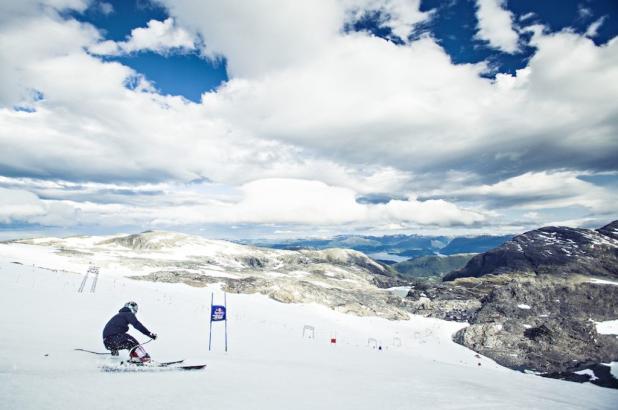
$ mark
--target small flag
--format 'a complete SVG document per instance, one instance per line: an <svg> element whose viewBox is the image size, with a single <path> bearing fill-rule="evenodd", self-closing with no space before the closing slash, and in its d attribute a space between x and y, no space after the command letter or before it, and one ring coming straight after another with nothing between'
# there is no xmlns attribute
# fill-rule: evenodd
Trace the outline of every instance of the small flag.
<svg viewBox="0 0 618 410"><path fill-rule="evenodd" d="M217 305L213 305L211 308L211 320L214 321L221 321L226 320L226 308L225 306Z"/></svg>

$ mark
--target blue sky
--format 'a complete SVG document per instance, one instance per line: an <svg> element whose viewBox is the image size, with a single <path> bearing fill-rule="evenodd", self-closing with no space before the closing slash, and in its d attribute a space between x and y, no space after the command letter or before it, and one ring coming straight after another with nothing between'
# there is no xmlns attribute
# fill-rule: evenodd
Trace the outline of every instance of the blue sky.
<svg viewBox="0 0 618 410"><path fill-rule="evenodd" d="M442 234L517 233L546 223L597 227L617 218L618 180L618 71L618 6L615 1L387 0L318 0L306 4L281 0L276 3L208 0L114 1L70 0L9 1L0 6L0 58L3 72L0 95L0 236L7 238L39 234L104 233L166 229L227 238L325 236L343 233L429 233Z"/></svg>

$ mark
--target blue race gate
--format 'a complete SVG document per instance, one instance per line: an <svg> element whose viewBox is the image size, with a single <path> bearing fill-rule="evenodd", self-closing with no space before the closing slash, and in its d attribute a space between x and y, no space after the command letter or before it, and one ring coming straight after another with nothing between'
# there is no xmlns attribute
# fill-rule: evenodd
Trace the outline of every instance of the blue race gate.
<svg viewBox="0 0 618 410"><path fill-rule="evenodd" d="M211 302L210 319L209 342L209 351L211 351L212 333L212 326L213 322L218 322L223 321L225 324L225 351L227 352L228 348L227 325L227 316L226 297L226 293L224 293L224 305L214 305L214 293L211 293Z"/></svg>

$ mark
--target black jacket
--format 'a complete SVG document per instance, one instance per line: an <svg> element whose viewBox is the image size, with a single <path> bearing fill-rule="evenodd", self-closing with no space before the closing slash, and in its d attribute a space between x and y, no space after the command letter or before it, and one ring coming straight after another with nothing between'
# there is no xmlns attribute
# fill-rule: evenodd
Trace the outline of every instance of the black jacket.
<svg viewBox="0 0 618 410"><path fill-rule="evenodd" d="M103 333L103 337L104 339L112 335L121 334L128 332L130 324L146 336L150 336L151 332L139 321L129 308L123 307L118 313L110 319L104 328Z"/></svg>

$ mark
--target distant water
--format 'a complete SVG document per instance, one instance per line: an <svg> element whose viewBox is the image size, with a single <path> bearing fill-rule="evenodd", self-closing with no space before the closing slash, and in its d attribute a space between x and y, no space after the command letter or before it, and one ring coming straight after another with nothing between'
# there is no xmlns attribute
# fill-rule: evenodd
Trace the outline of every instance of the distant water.
<svg viewBox="0 0 618 410"><path fill-rule="evenodd" d="M392 254L385 252L377 252L379 253L374 253L368 254L368 256L374 259L383 260L390 260L396 262L401 262L410 259L410 257L404 257L397 255Z"/></svg>

